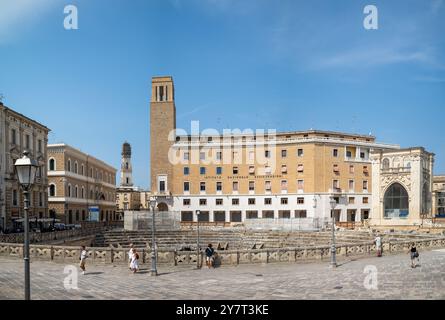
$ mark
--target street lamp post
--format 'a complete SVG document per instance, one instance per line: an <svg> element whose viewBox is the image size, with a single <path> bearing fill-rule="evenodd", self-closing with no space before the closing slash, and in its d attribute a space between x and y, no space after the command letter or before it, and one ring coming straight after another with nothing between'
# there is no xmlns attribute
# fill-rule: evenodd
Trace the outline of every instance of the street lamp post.
<svg viewBox="0 0 445 320"><path fill-rule="evenodd" d="M200 254L200 239L199 228L199 224L200 210L196 210L197 222L197 269L201 268L200 267L200 258L199 260Z"/></svg>
<svg viewBox="0 0 445 320"><path fill-rule="evenodd" d="M331 268L335 268L337 267L336 256L335 235L335 208L337 204L337 201L333 198L335 197L331 197L330 202L332 218L332 230L331 249L331 262L330 266Z"/></svg>
<svg viewBox="0 0 445 320"><path fill-rule="evenodd" d="M157 276L156 258L155 243L155 208L157 201L156 197L151 197L150 199L150 203L152 210L152 231L151 260L151 270L150 275L153 276Z"/></svg>
<svg viewBox="0 0 445 320"><path fill-rule="evenodd" d="M24 197L24 259L25 281L25 300L30 300L30 275L29 252L29 193L34 183L37 169L38 165L36 161L28 157L29 152L25 150L22 158L16 160L15 165L16 170L19 182L22 188Z"/></svg>

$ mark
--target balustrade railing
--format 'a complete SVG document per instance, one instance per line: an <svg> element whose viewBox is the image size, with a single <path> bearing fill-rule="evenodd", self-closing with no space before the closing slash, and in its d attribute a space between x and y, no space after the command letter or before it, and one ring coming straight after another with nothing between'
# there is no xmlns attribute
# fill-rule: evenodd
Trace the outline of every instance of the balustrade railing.
<svg viewBox="0 0 445 320"><path fill-rule="evenodd" d="M330 245L320 246L287 248L220 250L216 251L216 265L233 265L253 263L292 262L330 259ZM81 248L69 246L35 245L30 245L30 255L31 259L45 260L57 262L78 262ZM384 254L408 252L413 241L419 250L424 250L436 248L445 248L445 237L438 238L419 239L404 241L389 241L383 242L383 250ZM105 263L113 264L128 263L128 248L102 247L104 248L92 247L87 249L89 260L92 264ZM181 251L170 249L157 249L157 263L174 266L185 265L196 266L198 256L196 251ZM362 242L357 244L340 244L336 247L338 256L368 256L377 252L374 242ZM23 244L11 243L0 243L0 256L5 256L13 258L23 258ZM144 248L136 248L140 254L142 264L151 265L151 247ZM199 255L203 256L204 252L202 250Z"/></svg>

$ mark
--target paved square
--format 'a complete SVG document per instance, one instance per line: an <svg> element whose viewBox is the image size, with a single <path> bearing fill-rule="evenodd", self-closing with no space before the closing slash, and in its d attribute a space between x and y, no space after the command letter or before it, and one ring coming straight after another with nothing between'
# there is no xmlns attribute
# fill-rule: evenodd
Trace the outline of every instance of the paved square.
<svg viewBox="0 0 445 320"><path fill-rule="evenodd" d="M78 289L65 290L64 279L70 275L64 272L66 265L52 262L36 261L31 262L31 293L32 299L199 299L251 299L264 300L287 299L445 299L445 250L421 252L421 266L412 270L408 255L397 255L378 258L373 257L356 260L344 260L339 262L340 266L334 270L329 269L329 261L307 264L291 264L243 265L201 270L160 266L158 270L160 275L156 277L149 277L149 266L143 265L140 273L132 274L124 265L87 265L87 274L78 276ZM23 260L2 258L0 260L0 299L23 299ZM367 265L370 270L377 267L377 278L372 278L369 274L364 272ZM365 289L365 279L367 284L373 284L377 280L378 290ZM77 265L72 267L78 271Z"/></svg>

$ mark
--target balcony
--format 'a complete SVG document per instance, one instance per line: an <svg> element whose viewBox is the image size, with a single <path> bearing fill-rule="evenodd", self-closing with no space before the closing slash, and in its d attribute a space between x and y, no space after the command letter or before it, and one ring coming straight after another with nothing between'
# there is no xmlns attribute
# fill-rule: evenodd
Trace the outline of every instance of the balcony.
<svg viewBox="0 0 445 320"><path fill-rule="evenodd" d="M383 168L381 171L382 174L392 174L405 173L409 173L411 172L411 168L409 167L401 167L397 168Z"/></svg>

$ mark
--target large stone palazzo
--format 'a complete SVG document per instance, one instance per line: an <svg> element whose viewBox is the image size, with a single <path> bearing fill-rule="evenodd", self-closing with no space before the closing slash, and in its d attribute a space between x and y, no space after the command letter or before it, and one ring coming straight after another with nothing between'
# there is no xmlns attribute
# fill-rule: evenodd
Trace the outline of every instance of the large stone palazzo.
<svg viewBox="0 0 445 320"><path fill-rule="evenodd" d="M419 147L415 148L403 149L395 151L386 151L374 152L371 154L373 191L372 200L373 206L370 225L377 226L402 226L407 225L414 226L423 224L425 220L432 217L432 201L431 197L433 184L433 174L434 154L427 152L424 148Z"/></svg>

